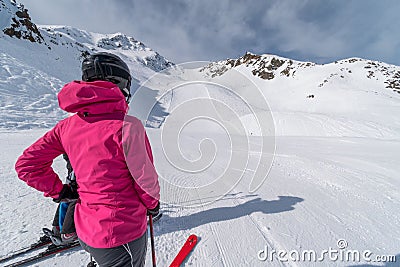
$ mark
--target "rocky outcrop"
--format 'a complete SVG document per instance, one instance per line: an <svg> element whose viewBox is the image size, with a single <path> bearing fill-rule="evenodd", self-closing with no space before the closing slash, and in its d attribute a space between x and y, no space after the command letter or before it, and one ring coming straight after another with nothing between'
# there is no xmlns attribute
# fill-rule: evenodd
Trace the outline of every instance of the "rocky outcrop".
<svg viewBox="0 0 400 267"><path fill-rule="evenodd" d="M9 36L14 38L23 39L33 42L44 43L44 40L38 28L32 21L27 9L24 8L24 5L18 4L14 1L1 0L0 3L1 6L0 13L3 16L9 15L10 19L9 25L7 25L2 29L3 33Z"/></svg>
<svg viewBox="0 0 400 267"><path fill-rule="evenodd" d="M271 55L258 55L247 52L246 54L241 57L237 59L227 59L227 60L209 64L200 71L209 72L211 75L211 77L222 75L230 69L243 65L251 69L253 75L261 78L266 80L270 80L274 79L277 75L286 76L294 76L295 70L295 64L291 59L286 59ZM296 65L299 67L310 67L316 64L309 62L304 62Z"/></svg>

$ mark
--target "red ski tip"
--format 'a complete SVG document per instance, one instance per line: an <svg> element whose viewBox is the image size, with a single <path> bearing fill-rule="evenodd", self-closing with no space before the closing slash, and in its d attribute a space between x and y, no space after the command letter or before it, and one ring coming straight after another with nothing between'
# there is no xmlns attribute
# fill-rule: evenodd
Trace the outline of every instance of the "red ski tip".
<svg viewBox="0 0 400 267"><path fill-rule="evenodd" d="M197 243L197 236L193 234L189 236L187 240L187 242L191 243L189 244L196 243Z"/></svg>
<svg viewBox="0 0 400 267"><path fill-rule="evenodd" d="M170 266L171 267L179 267L190 253L193 249L197 243L197 241L198 239L196 235L192 234L187 239L185 243L182 247L173 261Z"/></svg>

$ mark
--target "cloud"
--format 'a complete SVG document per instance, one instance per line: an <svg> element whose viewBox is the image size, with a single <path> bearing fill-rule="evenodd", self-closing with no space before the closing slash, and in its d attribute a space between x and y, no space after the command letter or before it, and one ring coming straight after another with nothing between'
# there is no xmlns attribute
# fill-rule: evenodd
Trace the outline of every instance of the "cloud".
<svg viewBox="0 0 400 267"><path fill-rule="evenodd" d="M303 14L303 10L307 9L308 1L290 1L280 1L267 10L263 20L263 24L269 31L273 32L272 37L272 42L277 49L283 52L296 52L300 55L308 55L307 51L312 51L312 57L330 57L342 53L345 45L325 26L321 27L318 20L313 20L316 16L320 17L320 13L314 13L312 17L308 17L307 14Z"/></svg>
<svg viewBox="0 0 400 267"><path fill-rule="evenodd" d="M269 30L274 32L272 42L277 50L284 53L289 53L301 59L308 59L325 62L352 56L362 57L400 63L397 58L399 39L393 38L400 32L396 20L396 14L394 6L400 7L399 2L346 1L277 1L266 13L263 19L263 25Z"/></svg>
<svg viewBox="0 0 400 267"><path fill-rule="evenodd" d="M91 31L104 33L123 32L139 40L174 62L197 60L215 60L238 57L247 51L276 54L301 60L328 62L343 58L356 56L400 64L400 28L396 13L400 8L400 2L395 0L377 1L372 0L358 1L278 0L273 1L255 0L230 1L226 0L205 0L201 1L191 0L172 0L168 1L158 0L121 0L117 1L97 0L35 0L24 3L29 10L34 20L40 24L64 24Z"/></svg>

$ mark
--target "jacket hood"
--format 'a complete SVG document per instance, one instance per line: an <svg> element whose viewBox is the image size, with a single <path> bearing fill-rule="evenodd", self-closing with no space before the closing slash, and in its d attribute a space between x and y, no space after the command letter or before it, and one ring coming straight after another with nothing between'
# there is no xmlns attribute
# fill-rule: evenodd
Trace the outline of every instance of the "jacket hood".
<svg viewBox="0 0 400 267"><path fill-rule="evenodd" d="M118 111L126 113L128 109L128 104L127 104L124 96L117 85L107 81L96 81L92 82L74 81L65 85L58 94L58 100L60 108L68 112L77 113L99 114L112 113Z"/></svg>

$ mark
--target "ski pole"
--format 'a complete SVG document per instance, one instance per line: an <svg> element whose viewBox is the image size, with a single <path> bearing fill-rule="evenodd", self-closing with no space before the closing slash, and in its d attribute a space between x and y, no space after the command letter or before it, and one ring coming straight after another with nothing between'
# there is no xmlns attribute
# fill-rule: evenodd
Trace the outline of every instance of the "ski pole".
<svg viewBox="0 0 400 267"><path fill-rule="evenodd" d="M154 240L153 223L153 219L152 215L149 215L149 219L150 233L151 248L152 252L152 259L153 267L156 267L156 258L155 251Z"/></svg>

